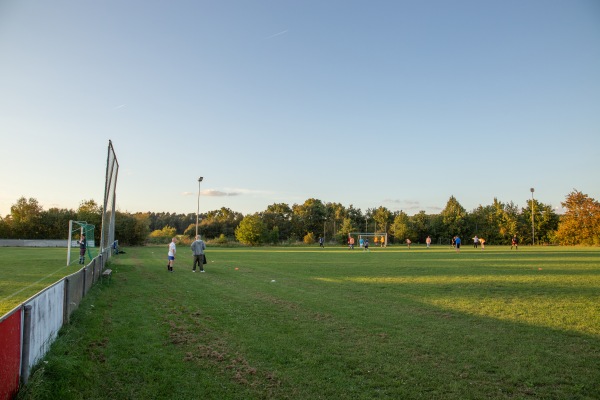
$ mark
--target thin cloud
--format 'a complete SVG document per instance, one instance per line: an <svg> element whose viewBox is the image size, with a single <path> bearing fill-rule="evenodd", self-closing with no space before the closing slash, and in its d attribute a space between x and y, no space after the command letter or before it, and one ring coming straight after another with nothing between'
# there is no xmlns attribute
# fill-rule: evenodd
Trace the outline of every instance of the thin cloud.
<svg viewBox="0 0 600 400"><path fill-rule="evenodd" d="M113 107L113 111L114 111L125 108L126 106L126 104L122 104L118 106L114 108Z"/></svg>
<svg viewBox="0 0 600 400"><path fill-rule="evenodd" d="M277 33L264 38L264 40L266 40L274 38L282 35L287 34L288 30L285 30Z"/></svg>
<svg viewBox="0 0 600 400"><path fill-rule="evenodd" d="M213 197L229 197L242 195L244 193L242 193L238 191L222 191L210 189L209 190L205 190L200 192L200 196ZM183 192L182 195L185 196L194 196L199 194L196 192Z"/></svg>

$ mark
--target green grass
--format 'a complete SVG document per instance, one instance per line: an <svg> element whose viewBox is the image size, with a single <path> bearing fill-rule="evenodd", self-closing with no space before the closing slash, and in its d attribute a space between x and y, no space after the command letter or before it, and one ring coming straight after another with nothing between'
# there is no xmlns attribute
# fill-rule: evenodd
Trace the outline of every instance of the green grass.
<svg viewBox="0 0 600 400"><path fill-rule="evenodd" d="M32 375L29 385L19 394L21 399L198 399L384 399L522 399L599 399L600 391L600 250L580 248L524 248L510 252L507 247L489 247L484 251L465 247L459 255L449 248L396 248L349 251L345 248L292 248L224 249L208 248L207 274L191 273L191 257L181 248L173 274L167 273L164 247L126 248L127 253L114 258L112 283L95 286L81 304L51 350Z"/></svg>
<svg viewBox="0 0 600 400"><path fill-rule="evenodd" d="M67 252L66 248L34 248L18 247L14 248L0 247L0 317L43 289L81 268L77 263L68 267L66 265Z"/></svg>

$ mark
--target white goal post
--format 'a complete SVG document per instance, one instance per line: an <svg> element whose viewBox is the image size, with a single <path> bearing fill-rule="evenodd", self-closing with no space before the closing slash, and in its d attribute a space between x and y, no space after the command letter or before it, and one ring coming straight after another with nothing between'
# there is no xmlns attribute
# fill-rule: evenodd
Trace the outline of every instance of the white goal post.
<svg viewBox="0 0 600 400"><path fill-rule="evenodd" d="M373 233L351 232L348 235L358 239L357 242L360 246L361 239L368 239L371 244L375 246L387 247L388 241L388 234L384 232L377 233L377 232Z"/></svg>
<svg viewBox="0 0 600 400"><path fill-rule="evenodd" d="M67 266L69 266L71 262L71 255L72 247L79 248L79 241L83 235L85 235L87 244L86 249L86 253L89 257L91 261L92 257L93 259L90 249L95 247L94 230L95 226L84 221L77 221L69 220L69 231L67 245ZM72 235L76 233L75 237Z"/></svg>

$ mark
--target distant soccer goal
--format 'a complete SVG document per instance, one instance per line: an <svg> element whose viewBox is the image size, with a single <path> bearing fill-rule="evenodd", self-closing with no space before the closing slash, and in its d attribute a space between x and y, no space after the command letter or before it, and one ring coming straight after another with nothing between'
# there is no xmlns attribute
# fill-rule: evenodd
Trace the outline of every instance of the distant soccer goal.
<svg viewBox="0 0 600 400"><path fill-rule="evenodd" d="M350 232L348 236L354 237L356 242L362 247L365 240L369 241L370 246L374 246L387 247L388 241L388 234L384 232L378 233L368 233L354 232Z"/></svg>
<svg viewBox="0 0 600 400"><path fill-rule="evenodd" d="M69 223L69 232L67 246L67 266L73 264L77 259L79 264L85 264L86 261L91 261L97 254L94 236L95 226L84 221L75 221L71 220Z"/></svg>

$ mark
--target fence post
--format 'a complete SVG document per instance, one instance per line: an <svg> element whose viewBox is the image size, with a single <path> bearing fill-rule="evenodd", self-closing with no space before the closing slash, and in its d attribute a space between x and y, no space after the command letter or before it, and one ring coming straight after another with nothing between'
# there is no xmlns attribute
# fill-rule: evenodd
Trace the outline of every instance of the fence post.
<svg viewBox="0 0 600 400"><path fill-rule="evenodd" d="M30 340L31 330L31 312L32 306L27 304L24 308L23 319L23 333L22 331L23 339L22 345L21 368L21 378L24 386L28 383L29 373Z"/></svg>
<svg viewBox="0 0 600 400"><path fill-rule="evenodd" d="M82 293L82 297L85 297L86 293L86 275L87 267L85 267L82 269L83 275L83 282Z"/></svg>
<svg viewBox="0 0 600 400"><path fill-rule="evenodd" d="M70 280L69 278L65 278L64 283L64 300L63 321L63 325L67 325L69 322L69 314L70 298L69 294L70 286Z"/></svg>

